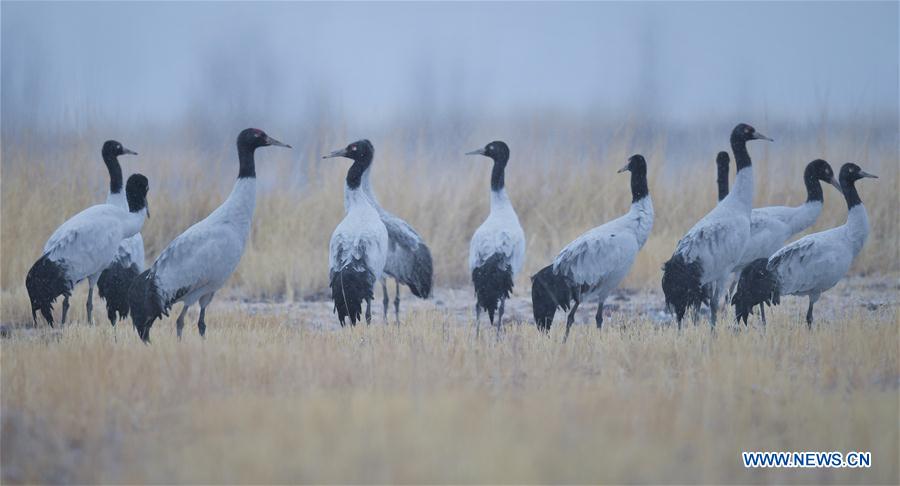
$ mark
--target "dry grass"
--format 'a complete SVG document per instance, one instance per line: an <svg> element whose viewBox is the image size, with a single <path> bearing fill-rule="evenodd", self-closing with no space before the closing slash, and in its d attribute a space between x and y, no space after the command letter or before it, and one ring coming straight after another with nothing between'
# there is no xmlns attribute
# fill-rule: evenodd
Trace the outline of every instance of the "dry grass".
<svg viewBox="0 0 900 486"><path fill-rule="evenodd" d="M769 328L733 332L725 327L712 336L704 325L682 332L618 314L601 333L589 326L576 327L568 344L562 345L558 326L548 340L531 326L509 326L498 343L489 332L476 341L470 326L441 312L416 312L402 327L377 325L337 331L313 329L303 317L300 325L286 325L287 315L220 310L209 316L213 327L204 343L191 331L182 343L176 342L170 321L158 327L152 347L140 344L132 330L77 324L60 331L17 332L2 342L3 482L141 483L430 482L472 483L725 482L898 483L898 323L895 305L871 312L859 307L825 315L820 328L810 333L796 321L802 304L794 300L772 312ZM873 468L863 470L744 470L739 461L742 450L860 450L873 452Z"/></svg>

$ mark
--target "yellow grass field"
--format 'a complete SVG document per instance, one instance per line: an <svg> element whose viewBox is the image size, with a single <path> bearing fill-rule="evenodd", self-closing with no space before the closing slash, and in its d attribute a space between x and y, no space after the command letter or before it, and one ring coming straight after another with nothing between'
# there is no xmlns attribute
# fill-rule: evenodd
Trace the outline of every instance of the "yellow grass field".
<svg viewBox="0 0 900 486"><path fill-rule="evenodd" d="M97 143L81 141L50 161L12 145L3 147L0 231L0 470L2 483L438 483L899 483L900 479L900 322L900 259L898 255L900 166L895 148L871 145L865 136L785 140L758 124L776 143L751 143L757 184L757 205L798 204L806 198L800 176L807 162L822 156L836 168L851 160L881 178L858 183L873 229L849 279L822 297L813 331L800 324L806 301L791 297L769 313L769 327L734 328L730 311L714 334L705 324L675 331L661 311L660 268L681 235L715 204L714 151L727 148L727 126L721 144L695 160L678 164L664 140L638 148L626 128L611 147L560 145L542 149L542 138L514 140L506 184L528 238L526 265L508 309L509 321L499 340L484 324L477 340L472 329L472 298L466 261L470 236L488 213L489 160L460 155L496 137L481 130L454 153L425 150L410 155L389 139L375 141L374 185L383 205L418 228L434 252L437 295L429 301L404 300L401 325L384 325L377 290L374 325L339 330L326 297L328 239L342 216L342 183L349 161L319 161L314 149L257 151L260 190L252 235L238 270L210 307L206 341L196 336L196 310L189 313L185 340L177 342L172 318L155 323L150 347L139 342L128 320L111 329L97 304L93 328L84 323L84 283L72 296L72 324L52 330L42 323L33 328L23 279L53 229L78 210L103 199L107 179ZM602 330L580 324L564 345L559 315L549 338L531 326L529 277L577 235L624 212L630 201L628 176L615 173L635 151L647 156L657 221ZM121 160L126 173L141 171L150 177L149 218L143 230L149 264L170 240L214 209L229 193L237 164L232 141L219 152L143 148L138 141L120 140L142 155ZM739 460L742 451L872 451L873 465L870 469L747 470ZM813 232L843 223L847 208L838 192L825 185L825 209ZM352 139L341 133L322 136L323 151L343 146ZM579 322L592 322L594 303L582 307ZM261 127L286 143L296 142L273 127Z"/></svg>
<svg viewBox="0 0 900 486"><path fill-rule="evenodd" d="M209 315L210 329L204 342L190 326L183 342L176 342L172 321L156 325L153 346L144 346L129 327L72 325L60 331L19 332L2 342L3 482L149 483L394 483L620 483L627 482L782 483L786 482L896 484L898 477L898 302L873 311L857 306L823 313L821 326L810 333L799 319L805 304L793 298L769 315L769 326L735 331L724 325L713 335L705 325L678 331L646 319L615 313L601 332L589 325L575 327L568 343L562 344L560 326L546 338L529 325L508 325L499 341L488 331L476 340L469 322L446 312L415 310L399 326L378 324L340 330L315 328L310 320L276 311L247 313L225 305ZM873 452L870 469L745 470L740 461L741 450Z"/></svg>

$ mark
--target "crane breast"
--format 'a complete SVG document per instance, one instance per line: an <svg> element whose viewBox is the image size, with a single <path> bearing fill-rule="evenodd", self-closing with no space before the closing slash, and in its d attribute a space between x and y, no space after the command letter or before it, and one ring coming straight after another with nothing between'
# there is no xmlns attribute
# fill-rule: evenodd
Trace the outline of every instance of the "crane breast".
<svg viewBox="0 0 900 486"><path fill-rule="evenodd" d="M333 232L329 248L329 266L332 273L336 272L356 261L363 262L370 271L379 279L384 269L388 248L388 232L380 218L370 219L352 218L349 213Z"/></svg>

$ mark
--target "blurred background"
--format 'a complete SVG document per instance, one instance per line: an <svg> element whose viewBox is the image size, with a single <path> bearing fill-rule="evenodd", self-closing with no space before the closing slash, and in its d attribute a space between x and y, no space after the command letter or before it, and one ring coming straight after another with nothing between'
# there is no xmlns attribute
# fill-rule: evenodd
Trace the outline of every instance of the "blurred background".
<svg viewBox="0 0 900 486"><path fill-rule="evenodd" d="M489 121L499 127L497 137L515 137L515 127L533 120L563 117L573 124L635 123L650 131L662 127L675 134L692 127L747 120L758 124L783 123L800 130L827 119L837 123L876 119L887 142L896 144L898 128L898 4L894 2L714 2L494 3L68 2L2 3L2 106L4 143L25 132L58 136L96 129L124 138L152 134L174 143L217 147L247 125L261 126L299 145L317 144L316 134L339 126L352 136L378 138L403 125L413 132L405 146L440 144L458 152L471 133ZM609 135L598 134L582 144L593 145ZM175 130L188 123L192 131Z"/></svg>
<svg viewBox="0 0 900 486"><path fill-rule="evenodd" d="M728 149L728 133L737 122L749 122L777 142L750 148L758 169L757 204L796 204L806 197L799 177L807 161L823 156L837 166L851 160L883 176L864 190L884 196L866 202L886 219L875 231L897 236L898 96L898 2L363 3L199 2L2 2L2 178L5 245L3 286L16 285L41 246L12 236L31 230L40 242L71 212L47 205L47 196L76 208L101 199L107 183L98 150L105 139L115 138L142 155L123 160L126 172L141 171L151 177L151 204L160 208L145 230L149 258L226 196L237 171L233 140L240 129L253 125L296 147L293 151L260 151L261 209L257 211L257 233L245 259L303 249L312 267L289 272L274 259L269 280L250 283L256 295L308 295L323 284L328 234L341 218L341 181L348 164L318 156L360 138L371 138L376 148L375 185L384 206L407 219L443 253L436 261L439 283L464 285L468 236L486 215L488 162L460 155L497 138L512 146L509 188L530 238L527 270L536 269L579 233L620 213L628 204L627 184L613 173L632 152L645 153L651 163L651 190L663 207L656 229L658 252L636 266L637 282L658 285L658 266L683 232L715 202L713 161L717 151ZM842 222L846 208L830 192L826 213L817 229ZM890 256L889 270L899 270L894 244L869 257L872 270ZM54 189L37 200L27 194L36 182ZM9 252L20 250L23 264L10 266ZM246 265L236 281L246 283Z"/></svg>

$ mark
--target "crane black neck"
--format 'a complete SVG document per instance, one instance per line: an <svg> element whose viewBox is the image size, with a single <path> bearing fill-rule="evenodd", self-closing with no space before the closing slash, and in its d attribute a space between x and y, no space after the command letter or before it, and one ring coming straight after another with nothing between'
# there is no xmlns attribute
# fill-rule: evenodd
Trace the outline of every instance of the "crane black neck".
<svg viewBox="0 0 900 486"><path fill-rule="evenodd" d="M111 194L120 194L123 188L123 181L122 170L116 155L107 154L103 154L104 162L108 169L110 180L110 185L109 189Z"/></svg>
<svg viewBox="0 0 900 486"><path fill-rule="evenodd" d="M862 204L862 202L855 186L855 181L856 180L842 177L840 182L848 209L848 211L854 207Z"/></svg>
<svg viewBox="0 0 900 486"><path fill-rule="evenodd" d="M727 164L722 164L717 166L717 175L718 197L719 201L723 200L728 194L729 192L728 182L729 168Z"/></svg>
<svg viewBox="0 0 900 486"><path fill-rule="evenodd" d="M257 148L247 144L243 144L239 142L237 146L239 159L239 170L238 179L249 178L256 178L255 167L255 149Z"/></svg>
<svg viewBox="0 0 900 486"><path fill-rule="evenodd" d="M804 181L807 192L807 202L823 202L823 193L820 180L816 176L811 168L809 166L804 173Z"/></svg>
<svg viewBox="0 0 900 486"><path fill-rule="evenodd" d="M142 195L136 192L126 192L126 196L129 212L136 213L142 210L146 207L146 195Z"/></svg>
<svg viewBox="0 0 900 486"><path fill-rule="evenodd" d="M358 189L360 186L362 181L362 177L365 172L370 166L373 158L373 154L366 154L358 159L354 159L354 161L347 173L346 182L348 188L352 190Z"/></svg>
<svg viewBox="0 0 900 486"><path fill-rule="evenodd" d="M631 179L632 203L636 203L648 196L649 192L646 172L646 168L633 170L631 172Z"/></svg>
<svg viewBox="0 0 900 486"><path fill-rule="evenodd" d="M495 192L501 191L505 186L505 168L508 161L508 158L499 157L494 159L491 178L491 190Z"/></svg>
<svg viewBox="0 0 900 486"><path fill-rule="evenodd" d="M733 135L731 137L731 145L736 164L736 172L739 172L744 169L751 167L751 160L746 147L747 140Z"/></svg>

